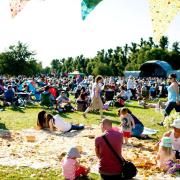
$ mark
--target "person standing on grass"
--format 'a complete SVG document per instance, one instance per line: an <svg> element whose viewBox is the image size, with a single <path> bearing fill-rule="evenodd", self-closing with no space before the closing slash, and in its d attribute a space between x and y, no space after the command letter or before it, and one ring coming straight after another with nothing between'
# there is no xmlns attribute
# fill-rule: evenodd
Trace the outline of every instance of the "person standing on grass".
<svg viewBox="0 0 180 180"><path fill-rule="evenodd" d="M132 133L131 136L134 137L144 138L148 136L142 134L144 129L144 127L143 123L130 111L127 107L128 113L129 114L131 115L133 119L135 124L135 128L132 129ZM121 112L121 107L118 111L118 115L120 118Z"/></svg>
<svg viewBox="0 0 180 180"><path fill-rule="evenodd" d="M90 105L83 114L84 118L88 117L85 115L90 111L95 109L99 109L101 117L102 119L103 117L103 113L102 108L103 110L103 104L101 98L101 92L103 80L103 77L99 75L98 75L95 80L95 84L94 82L92 89L91 103Z"/></svg>
<svg viewBox="0 0 180 180"><path fill-rule="evenodd" d="M119 116L120 115L122 130L124 139L124 143L127 144L128 144L128 137L129 139L132 135L132 129L136 128L135 127L135 123L134 120L130 114L127 112L129 112L128 108L123 107L125 108L121 108L120 112Z"/></svg>
<svg viewBox="0 0 180 180"><path fill-rule="evenodd" d="M108 146L103 138L103 136L100 136L95 139L95 148L96 156L98 157L99 161L99 172L101 176L102 180L117 180L122 179L122 168L120 163L111 150ZM107 139L110 143L114 150L117 152L120 157L122 157L122 152L123 136L121 132L113 130L112 125L112 121L108 119L104 118L106 119L103 119L101 125L101 129Z"/></svg>
<svg viewBox="0 0 180 180"><path fill-rule="evenodd" d="M174 73L170 74L168 78L170 85L167 89L168 91L168 99L164 112L164 117L169 116L172 110L174 109L177 111L175 112L180 112L180 100L179 89L179 85L176 79L177 78L176 74L172 74ZM163 121L161 123L157 123L162 126L163 126Z"/></svg>

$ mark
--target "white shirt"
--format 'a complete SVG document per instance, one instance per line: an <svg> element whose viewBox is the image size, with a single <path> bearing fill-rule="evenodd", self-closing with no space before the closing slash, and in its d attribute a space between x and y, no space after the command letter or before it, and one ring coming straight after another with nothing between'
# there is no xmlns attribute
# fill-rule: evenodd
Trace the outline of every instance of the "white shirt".
<svg viewBox="0 0 180 180"><path fill-rule="evenodd" d="M53 125L54 123L54 125L57 129L59 131L65 132L70 130L72 125L70 124L72 123L66 122L64 121L62 117L61 118L58 114L54 116L53 115L54 121Z"/></svg>
<svg viewBox="0 0 180 180"><path fill-rule="evenodd" d="M129 79L128 78L127 87L127 91L129 89L133 89L134 88L134 84L133 80Z"/></svg>

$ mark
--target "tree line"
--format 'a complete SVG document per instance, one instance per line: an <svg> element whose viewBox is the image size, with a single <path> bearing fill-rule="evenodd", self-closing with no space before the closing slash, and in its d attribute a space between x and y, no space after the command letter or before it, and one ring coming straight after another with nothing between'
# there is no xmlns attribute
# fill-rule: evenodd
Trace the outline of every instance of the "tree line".
<svg viewBox="0 0 180 180"><path fill-rule="evenodd" d="M52 59L50 67L42 68L42 63L35 59L36 52L29 50L28 44L23 44L22 42L18 42L17 45L12 45L4 52L0 53L0 74L13 75L25 75L30 76L42 73L50 74L52 71L61 74L71 72L77 70L83 73L96 75L99 74L109 76L119 76L123 75L125 70L139 70L141 64L149 60L162 60L168 62L175 70L180 69L180 49L179 42L174 42L170 48L169 43L168 37L163 36L158 44L154 42L151 36L147 41L141 38L139 43L132 42L130 45L126 44L123 46L118 46L114 49L110 48L106 50L103 49L97 52L93 58L87 58L82 55L75 57L71 57L59 59Z"/></svg>
<svg viewBox="0 0 180 180"><path fill-rule="evenodd" d="M162 60L168 62L175 70L180 69L180 51L179 42L174 42L171 48L169 48L169 42L168 37L164 36L160 40L159 44L156 44L151 36L147 41L141 38L139 43L132 42L130 45L126 44L122 47L118 46L114 49L111 48L106 51L103 49L97 52L96 56L92 58L87 58L82 55L78 56L74 58L70 57L66 59L65 58L61 59L53 59L51 62L51 68L56 70L58 72L71 72L77 70L86 74L91 74L96 75L98 74L110 76L116 76L123 75L125 70L139 70L140 66L147 61L152 60Z"/></svg>

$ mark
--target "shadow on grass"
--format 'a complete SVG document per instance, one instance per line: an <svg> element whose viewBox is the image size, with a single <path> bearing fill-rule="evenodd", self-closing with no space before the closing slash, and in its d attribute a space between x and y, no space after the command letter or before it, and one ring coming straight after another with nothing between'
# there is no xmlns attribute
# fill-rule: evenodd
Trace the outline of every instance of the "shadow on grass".
<svg viewBox="0 0 180 180"><path fill-rule="evenodd" d="M10 107L11 110L16 112L25 113L24 109L26 108L16 107Z"/></svg>
<svg viewBox="0 0 180 180"><path fill-rule="evenodd" d="M116 125L120 125L121 124L120 121L118 121L112 120L112 123Z"/></svg>
<svg viewBox="0 0 180 180"><path fill-rule="evenodd" d="M102 113L106 116L117 117L119 116L115 113L107 111L106 111Z"/></svg>
<svg viewBox="0 0 180 180"><path fill-rule="evenodd" d="M7 139L8 140L12 140L11 133L4 123L0 123L0 138Z"/></svg>
<svg viewBox="0 0 180 180"><path fill-rule="evenodd" d="M126 104L126 107L128 107L140 109L144 109L145 108L137 105L136 107L136 105Z"/></svg>
<svg viewBox="0 0 180 180"><path fill-rule="evenodd" d="M7 130L8 130L5 124L4 123L0 123L0 129Z"/></svg>
<svg viewBox="0 0 180 180"><path fill-rule="evenodd" d="M27 105L26 107L29 109L41 109L43 107L36 105Z"/></svg>
<svg viewBox="0 0 180 180"><path fill-rule="evenodd" d="M43 131L50 135L56 136L71 137L77 136L77 135L83 131L83 129L81 130L73 130L69 132L63 132L55 131L51 131L48 129L44 129Z"/></svg>

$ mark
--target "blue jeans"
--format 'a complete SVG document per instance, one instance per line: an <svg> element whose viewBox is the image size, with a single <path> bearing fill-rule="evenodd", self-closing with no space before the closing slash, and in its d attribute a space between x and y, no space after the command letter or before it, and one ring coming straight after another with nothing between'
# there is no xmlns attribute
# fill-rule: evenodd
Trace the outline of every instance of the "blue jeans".
<svg viewBox="0 0 180 180"><path fill-rule="evenodd" d="M72 130L80 130L84 129L84 126L82 125L78 126L80 125L73 125L72 123L71 129L67 132L70 132Z"/></svg>
<svg viewBox="0 0 180 180"><path fill-rule="evenodd" d="M177 105L176 102L168 102L168 104L167 104L165 109L164 112L164 116L169 116L172 110L174 109L177 111L175 112L180 112L180 105Z"/></svg>

